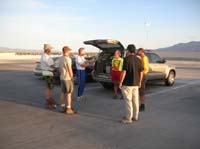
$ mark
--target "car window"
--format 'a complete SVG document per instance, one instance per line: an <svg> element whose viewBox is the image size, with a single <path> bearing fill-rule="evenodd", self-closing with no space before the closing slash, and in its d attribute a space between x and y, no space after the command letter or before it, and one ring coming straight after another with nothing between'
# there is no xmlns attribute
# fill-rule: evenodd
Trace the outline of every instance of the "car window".
<svg viewBox="0 0 200 149"><path fill-rule="evenodd" d="M99 56L98 60L99 59L101 61L109 60L112 59L113 54L114 56L114 51L113 53L109 52L102 52Z"/></svg>
<svg viewBox="0 0 200 149"><path fill-rule="evenodd" d="M150 63L151 61L151 54L150 53L146 53L144 54L148 57L149 61Z"/></svg>
<svg viewBox="0 0 200 149"><path fill-rule="evenodd" d="M149 59L149 62L152 63L158 63L162 61L162 58L156 54L154 53L146 53L146 55Z"/></svg>

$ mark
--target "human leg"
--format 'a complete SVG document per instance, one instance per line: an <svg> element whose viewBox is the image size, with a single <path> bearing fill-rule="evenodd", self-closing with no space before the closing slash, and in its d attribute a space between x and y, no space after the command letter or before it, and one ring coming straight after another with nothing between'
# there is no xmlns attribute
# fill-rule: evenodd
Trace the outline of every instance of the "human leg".
<svg viewBox="0 0 200 149"><path fill-rule="evenodd" d="M132 120L133 113L133 109L132 96L131 91L132 93L132 88L127 86L123 86L122 89L122 93L124 98L126 113L126 117L128 120Z"/></svg>
<svg viewBox="0 0 200 149"><path fill-rule="evenodd" d="M139 95L138 86L134 86L132 91L132 95L133 107L133 118L136 120L138 120L139 114Z"/></svg>

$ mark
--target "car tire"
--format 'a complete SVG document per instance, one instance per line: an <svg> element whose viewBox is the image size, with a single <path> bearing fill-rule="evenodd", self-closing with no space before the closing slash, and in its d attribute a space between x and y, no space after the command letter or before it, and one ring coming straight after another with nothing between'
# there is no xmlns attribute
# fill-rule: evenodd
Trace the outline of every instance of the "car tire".
<svg viewBox="0 0 200 149"><path fill-rule="evenodd" d="M170 86L174 85L175 81L175 71L170 71L166 80L165 79L165 84L166 86Z"/></svg>
<svg viewBox="0 0 200 149"><path fill-rule="evenodd" d="M113 84L109 83L102 83L101 81L101 85L106 89L112 89L113 88Z"/></svg>

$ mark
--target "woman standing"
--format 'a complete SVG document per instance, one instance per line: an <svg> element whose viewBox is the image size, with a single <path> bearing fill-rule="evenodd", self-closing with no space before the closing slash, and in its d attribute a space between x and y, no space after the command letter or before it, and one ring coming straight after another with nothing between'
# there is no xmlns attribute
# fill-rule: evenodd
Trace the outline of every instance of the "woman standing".
<svg viewBox="0 0 200 149"><path fill-rule="evenodd" d="M121 58L121 52L120 50L116 50L114 54L114 56L112 60L112 72L111 76L112 74L112 79L114 86L114 94L113 99L117 99L118 97L118 91L120 79L122 69L123 63L123 58Z"/></svg>
<svg viewBox="0 0 200 149"><path fill-rule="evenodd" d="M78 94L77 101L81 101L83 98L83 96L85 85L86 74L85 69L88 65L88 61L84 58L85 53L85 49L84 48L80 48L78 51L78 56L76 58L76 66L77 70L76 72L78 83Z"/></svg>

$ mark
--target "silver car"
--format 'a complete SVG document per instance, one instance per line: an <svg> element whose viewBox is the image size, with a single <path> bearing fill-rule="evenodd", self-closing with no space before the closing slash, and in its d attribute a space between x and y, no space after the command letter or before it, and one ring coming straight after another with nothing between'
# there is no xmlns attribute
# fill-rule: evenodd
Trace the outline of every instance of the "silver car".
<svg viewBox="0 0 200 149"><path fill-rule="evenodd" d="M111 63L115 50L120 50L123 56L121 57L124 57L125 53L125 49L123 45L118 41L117 40L103 39L105 40L99 39L101 40L95 40L85 41L84 44L94 46L100 49L101 52L100 52L96 62L95 65L93 73L93 79L98 82L102 84L104 88L110 88L113 84L112 85L111 74ZM166 60L165 60L155 53L151 51L145 51L146 55L149 59L150 64L149 67L149 72L147 75L147 81L163 81L167 86L171 86L175 83L176 71L175 66L170 65L166 63Z"/></svg>

